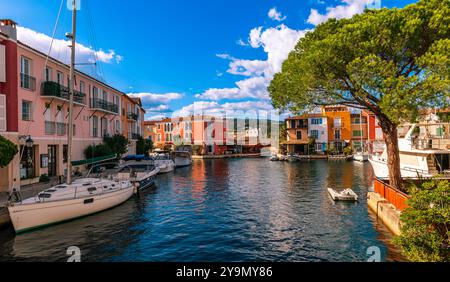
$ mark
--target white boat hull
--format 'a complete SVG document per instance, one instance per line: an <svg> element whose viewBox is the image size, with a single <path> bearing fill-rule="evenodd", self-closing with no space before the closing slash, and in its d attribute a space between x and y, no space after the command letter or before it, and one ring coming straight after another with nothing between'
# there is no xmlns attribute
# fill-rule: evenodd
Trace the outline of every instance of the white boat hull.
<svg viewBox="0 0 450 282"><path fill-rule="evenodd" d="M389 179L389 171L387 163L381 160L375 159L371 158L373 159L369 159L370 164L371 163L374 173L376 177L384 180ZM429 178L434 176L418 168L408 167L405 166L401 164L401 172L402 178L416 179L421 178Z"/></svg>
<svg viewBox="0 0 450 282"><path fill-rule="evenodd" d="M185 157L180 157L178 156L174 158L175 167L183 167L192 165L192 161L191 158Z"/></svg>
<svg viewBox="0 0 450 282"><path fill-rule="evenodd" d="M354 160L357 161L361 162L365 162L369 161L369 155L367 154L355 154L353 157Z"/></svg>
<svg viewBox="0 0 450 282"><path fill-rule="evenodd" d="M133 195L134 187L130 187L112 192L98 195L88 196L72 199L26 204L16 204L8 207L10 217L16 233L19 233L46 226L93 214L116 206L126 201Z"/></svg>
<svg viewBox="0 0 450 282"><path fill-rule="evenodd" d="M168 173L174 171L175 167L175 163L172 161L165 160L159 161L161 160L155 160L155 165L158 166L159 170L159 174L163 174Z"/></svg>

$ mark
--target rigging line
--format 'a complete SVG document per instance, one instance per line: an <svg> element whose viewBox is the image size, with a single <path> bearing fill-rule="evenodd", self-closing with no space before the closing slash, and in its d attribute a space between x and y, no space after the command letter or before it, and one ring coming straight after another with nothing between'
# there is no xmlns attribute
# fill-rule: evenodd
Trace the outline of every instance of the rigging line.
<svg viewBox="0 0 450 282"><path fill-rule="evenodd" d="M48 61L52 47L54 40L56 32L62 9L64 2L64 0L61 0L61 2L57 16L53 31L52 38L49 48L49 52L47 53L44 70L44 74L45 74L45 70L47 66ZM32 120L28 121L27 128L25 136L28 136L30 131ZM26 146L23 146L20 155L20 161L22 160L25 149ZM36 105L37 100L39 96L40 95L35 95L34 103L32 104Z"/></svg>
<svg viewBox="0 0 450 282"><path fill-rule="evenodd" d="M93 67L98 69L98 74L103 82L105 82L103 67L98 57L97 50L97 43L95 39L95 32L92 17L92 13L91 15L89 1L86 1L86 9L87 23L89 38L93 47L93 52L94 60L97 64Z"/></svg>

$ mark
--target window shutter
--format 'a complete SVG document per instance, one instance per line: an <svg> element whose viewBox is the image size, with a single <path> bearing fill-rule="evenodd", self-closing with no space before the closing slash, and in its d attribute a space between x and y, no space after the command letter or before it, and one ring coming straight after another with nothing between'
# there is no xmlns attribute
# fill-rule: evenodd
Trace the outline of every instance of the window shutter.
<svg viewBox="0 0 450 282"><path fill-rule="evenodd" d="M7 130L6 119L6 97L4 94L0 94L0 131L5 131Z"/></svg>

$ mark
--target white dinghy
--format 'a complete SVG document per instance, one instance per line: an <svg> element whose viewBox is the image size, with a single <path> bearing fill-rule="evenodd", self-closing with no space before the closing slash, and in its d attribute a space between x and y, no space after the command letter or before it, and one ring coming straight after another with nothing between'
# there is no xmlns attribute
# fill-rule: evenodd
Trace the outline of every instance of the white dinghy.
<svg viewBox="0 0 450 282"><path fill-rule="evenodd" d="M356 193L352 190L350 189L346 189L341 192L337 192L337 191L331 188L328 188L328 191L330 195L334 201L358 201L358 197Z"/></svg>

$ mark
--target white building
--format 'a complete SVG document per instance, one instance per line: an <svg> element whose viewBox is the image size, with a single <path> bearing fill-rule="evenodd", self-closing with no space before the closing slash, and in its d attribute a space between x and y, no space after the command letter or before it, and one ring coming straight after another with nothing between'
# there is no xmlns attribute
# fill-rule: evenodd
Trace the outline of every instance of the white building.
<svg viewBox="0 0 450 282"><path fill-rule="evenodd" d="M309 115L308 122L308 133L309 137L315 139L315 149L317 153L322 153L326 151L328 146L328 121L327 117L320 114L315 115Z"/></svg>

